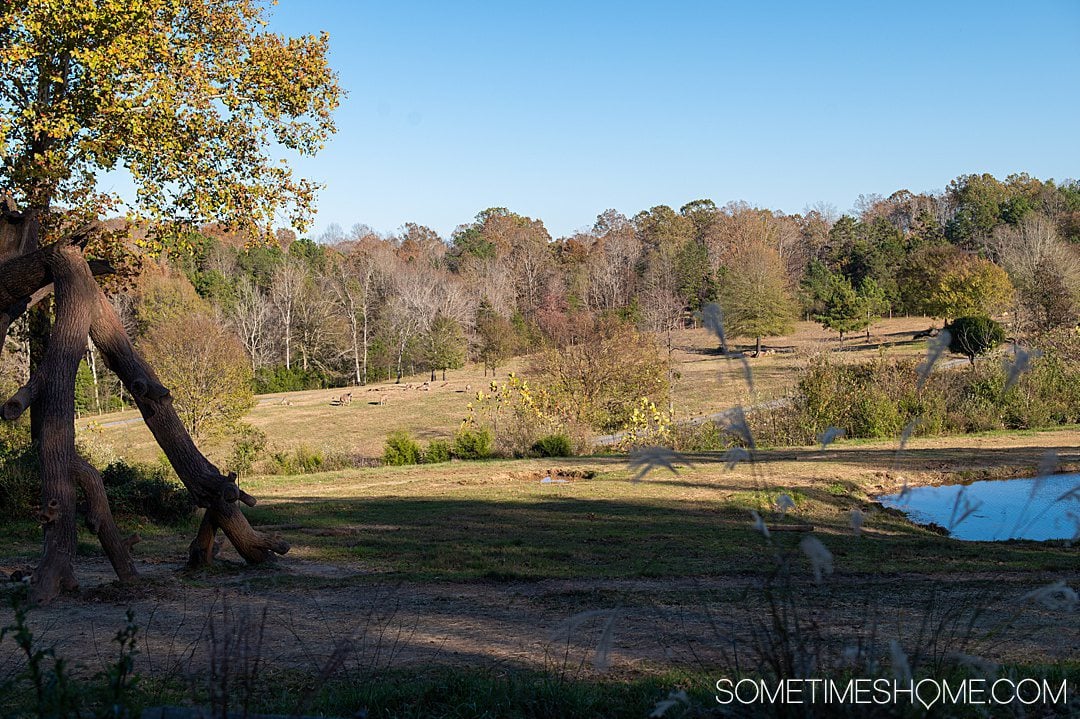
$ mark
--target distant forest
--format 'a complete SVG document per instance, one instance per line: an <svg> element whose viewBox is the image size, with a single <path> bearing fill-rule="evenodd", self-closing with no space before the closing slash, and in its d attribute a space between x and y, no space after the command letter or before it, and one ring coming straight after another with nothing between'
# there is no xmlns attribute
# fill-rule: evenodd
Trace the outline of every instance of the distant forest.
<svg viewBox="0 0 1080 719"><path fill-rule="evenodd" d="M283 391L391 380L422 371L433 376L474 359L494 370L512 355L578 343L615 323L663 334L694 322L695 312L714 301L722 308L729 338L781 335L795 318L813 319L841 333L861 330L888 314L918 314L944 319L973 315L998 317L1015 337L1030 336L1060 326L1076 327L1080 307L1080 184L1013 175L1003 179L974 174L958 177L941 193L861 196L851 215L820 206L792 216L738 202L719 206L709 199L690 201L677 210L661 204L629 217L611 209L600 214L590 231L553 239L541 221L503 208L488 208L444 238L427 227L408 222L398 234L380 235L359 223L346 232L335 225L314 241L280 229L272 242L254 240L212 225L173 233L142 253L141 264L117 284L114 298L135 337L150 342L157 327L169 326L176 336L220 333L220 342L248 357L256 392ZM16 339L9 343L4 361L19 363L26 350ZM85 372L98 375L92 352Z"/></svg>

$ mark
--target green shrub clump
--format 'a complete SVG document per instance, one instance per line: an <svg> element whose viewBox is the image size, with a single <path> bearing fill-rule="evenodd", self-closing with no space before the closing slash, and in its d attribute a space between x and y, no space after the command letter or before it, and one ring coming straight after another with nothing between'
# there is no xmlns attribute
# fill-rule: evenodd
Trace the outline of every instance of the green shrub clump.
<svg viewBox="0 0 1080 719"><path fill-rule="evenodd" d="M253 379L253 391L258 394L263 394L300 391L325 388L330 386L330 382L325 374L317 370L304 370L296 367L288 369L282 365L271 367L263 367L256 370Z"/></svg>
<svg viewBox="0 0 1080 719"><path fill-rule="evenodd" d="M247 423L239 423L233 443L233 449L229 464L230 469L235 472L241 477L245 476L252 471L256 463L262 459L265 453L267 444L267 436L265 432Z"/></svg>
<svg viewBox="0 0 1080 719"><path fill-rule="evenodd" d="M492 453L494 438L490 429L483 427L464 426L455 434L452 453L455 458L466 460L484 459L490 457Z"/></svg>
<svg viewBox="0 0 1080 719"><path fill-rule="evenodd" d="M1049 333L1038 340L1035 348L1040 351L1021 372L1010 364L986 362L966 368L949 368L932 371L921 385L918 360L881 358L862 364L835 363L825 355L812 360L800 374L785 406L752 413L748 418L758 444L777 446L810 445L830 427L842 429L849 438L893 438L906 431L925 436L1000 430L1045 428L1080 422L1080 333L1070 329Z"/></svg>
<svg viewBox="0 0 1080 719"><path fill-rule="evenodd" d="M420 463L422 455L420 446L407 431L399 430L389 435L385 443L383 459L386 465L396 466L411 465Z"/></svg>
<svg viewBox="0 0 1080 719"><path fill-rule="evenodd" d="M345 469L357 466L356 461L348 455L340 453L331 453L302 444L291 450L278 451L273 453L270 458L272 465L270 469L277 474L307 474Z"/></svg>
<svg viewBox="0 0 1080 719"><path fill-rule="evenodd" d="M568 457L574 455L572 439L566 433L556 433L541 438L533 445L532 449L534 453L541 457Z"/></svg>
<svg viewBox="0 0 1080 719"><path fill-rule="evenodd" d="M991 351L1004 342L1006 338L1004 328L998 323L987 317L981 316L959 317L947 327L950 334L950 341L949 348L952 352L966 356L973 365L975 358Z"/></svg>
<svg viewBox="0 0 1080 719"><path fill-rule="evenodd" d="M167 465L130 462L119 460L108 465L101 473L103 482L110 505L115 514L142 517L161 524L178 524L190 518L195 512L195 505L186 489L172 474Z"/></svg>
<svg viewBox="0 0 1080 719"><path fill-rule="evenodd" d="M0 448L0 504L9 516L29 519L35 516L40 507L41 478L36 451L28 443L20 447Z"/></svg>
<svg viewBox="0 0 1080 719"><path fill-rule="evenodd" d="M432 464L446 462L450 460L452 455L452 449L449 441L436 439L431 441L423 452L422 462L426 464Z"/></svg>

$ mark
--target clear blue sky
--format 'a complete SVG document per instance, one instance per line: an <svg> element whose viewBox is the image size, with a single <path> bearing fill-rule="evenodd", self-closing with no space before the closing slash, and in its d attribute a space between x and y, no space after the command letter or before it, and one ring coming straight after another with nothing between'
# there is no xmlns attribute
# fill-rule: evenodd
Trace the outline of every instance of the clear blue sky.
<svg viewBox="0 0 1080 719"><path fill-rule="evenodd" d="M861 193L938 190L959 174L986 171L1002 177L1017 171L1059 179L1080 177L1080 4L1077 0L881 2L629 2L430 2L282 0L272 13L272 28L289 34L330 31L333 63L349 95L337 116L339 133L320 156L296 163L302 174L325 184L312 236L334 221L346 229L360 221L384 233L412 220L446 234L485 207L500 206L543 220L554 237L591 225L599 212L612 207L629 215L659 203L678 207L690 199L739 200L792 213L821 200L847 211Z"/></svg>

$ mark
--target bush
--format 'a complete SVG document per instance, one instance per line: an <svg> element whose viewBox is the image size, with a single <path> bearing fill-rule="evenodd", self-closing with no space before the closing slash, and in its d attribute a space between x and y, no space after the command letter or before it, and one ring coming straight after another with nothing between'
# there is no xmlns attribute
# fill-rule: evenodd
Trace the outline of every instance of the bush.
<svg viewBox="0 0 1080 719"><path fill-rule="evenodd" d="M271 456L271 472L277 474L306 474L339 470L357 466L356 461L350 456L339 453L328 453L302 444L293 449L274 452Z"/></svg>
<svg viewBox="0 0 1080 719"><path fill-rule="evenodd" d="M251 472L256 462L263 458L267 444L267 435L259 429L247 423L240 423L233 444L233 449L228 467L242 477Z"/></svg>
<svg viewBox="0 0 1080 719"><path fill-rule="evenodd" d="M452 453L454 457L465 460L485 459L492 455L493 435L490 429L464 426L455 434Z"/></svg>
<svg viewBox="0 0 1080 719"><path fill-rule="evenodd" d="M947 328L950 333L950 341L949 348L952 352L967 356L973 365L976 357L986 354L1005 341L1005 333L1003 327L998 323L987 317L959 317L951 324Z"/></svg>
<svg viewBox="0 0 1080 719"><path fill-rule="evenodd" d="M564 423L585 424L601 432L617 431L630 422L643 396L658 406L666 406L670 392L669 375L670 367L668 355L651 334L637 332L631 327L616 322L600 321L580 343L545 352L534 360L530 373L545 390L544 413L562 418Z"/></svg>
<svg viewBox="0 0 1080 719"><path fill-rule="evenodd" d="M710 421L697 424L678 424L673 426L671 440L673 449L682 452L706 452L725 451L733 446L734 440L731 434L715 422Z"/></svg>
<svg viewBox="0 0 1080 719"><path fill-rule="evenodd" d="M23 518L34 518L40 506L41 480L37 454L28 443L21 446L4 448L0 453L0 505L9 516Z"/></svg>
<svg viewBox="0 0 1080 719"><path fill-rule="evenodd" d="M387 438L384 449L384 463L393 466L399 466L417 464L421 462L421 449L419 444L412 438L408 432L399 430L393 433Z"/></svg>
<svg viewBox="0 0 1080 719"><path fill-rule="evenodd" d="M168 387L178 416L195 440L229 429L242 418L254 404L251 367L244 349L237 338L207 309L155 324L140 341L139 347L146 360L155 370L163 384Z"/></svg>
<svg viewBox="0 0 1080 719"><path fill-rule="evenodd" d="M881 438L898 436L910 423L916 435L957 434L992 430L1041 428L1080 422L1080 334L1072 332L1039 340L1043 356L1033 359L1027 372L1010 377L1008 368L999 363L983 363L965 371L937 370L930 375L920 390L915 360L882 358L865 364L834 364L826 355L815 359L802 371L787 406L751 414L748 419L757 442L763 445L809 445L829 427L841 428L849 438Z"/></svg>
<svg viewBox="0 0 1080 719"><path fill-rule="evenodd" d="M568 435L561 433L557 433L543 437L536 442L532 448L535 453L541 457L568 457L574 455L572 441Z"/></svg>
<svg viewBox="0 0 1080 719"><path fill-rule="evenodd" d="M109 464L101 473L107 496L114 514L142 517L161 524L178 524L190 518L195 513L195 506L189 494L180 482L171 475L171 470L165 464L131 463L121 460Z"/></svg>
<svg viewBox="0 0 1080 719"><path fill-rule="evenodd" d="M450 460L452 455L450 442L444 440L432 440L424 451L422 458L422 462L426 464L432 464L446 462Z"/></svg>

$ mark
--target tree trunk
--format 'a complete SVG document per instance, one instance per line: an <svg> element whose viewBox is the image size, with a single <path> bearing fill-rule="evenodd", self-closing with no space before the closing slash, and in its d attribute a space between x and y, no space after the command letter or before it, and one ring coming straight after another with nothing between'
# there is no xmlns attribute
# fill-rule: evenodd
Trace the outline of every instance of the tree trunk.
<svg viewBox="0 0 1080 719"><path fill-rule="evenodd" d="M92 377L94 395L95 411L99 416L102 412L100 397L99 378L98 374L95 350L88 337L88 345L86 354Z"/></svg>
<svg viewBox="0 0 1080 719"><path fill-rule="evenodd" d="M397 358L396 375L396 384L400 384L402 378L403 362L403 357L406 341L404 339L399 345L399 349Z"/></svg>
<svg viewBox="0 0 1080 719"><path fill-rule="evenodd" d="M358 341L358 331L355 313L350 318L350 329L355 380L356 386L362 386L364 383L361 373L360 356Z"/></svg>
<svg viewBox="0 0 1080 719"><path fill-rule="evenodd" d="M137 575L129 552L130 544L121 539L110 512L100 475L76 453L74 441L75 377L85 349L94 310L94 294L100 292L90 270L78 247L68 244L46 253L37 253L54 280L56 296L56 320L44 352L29 381L3 408L4 419L15 419L29 406L38 418L40 433L37 445L42 471L42 507L40 515L45 535L43 555L31 579L31 598L36 603L48 603L60 593L77 587L73 565L76 541L75 518L75 481L80 484L88 503L87 521L90 529L96 534L121 581L133 581ZM3 271L4 280L17 285L20 278ZM6 263L1 267L6 271L12 263Z"/></svg>
<svg viewBox="0 0 1080 719"><path fill-rule="evenodd" d="M756 348L755 357L760 357L762 352L761 341L762 339L759 335L756 339Z"/></svg>
<svg viewBox="0 0 1080 719"><path fill-rule="evenodd" d="M285 353L286 369L291 371L291 321L286 319L285 335L284 339L285 345Z"/></svg>
<svg viewBox="0 0 1080 719"><path fill-rule="evenodd" d="M148 427L198 506L205 508L214 526L222 529L241 556L250 563L264 562L274 554L285 554L290 546L279 538L254 531L235 503L239 500L250 506L255 505L255 499L237 487L235 474L225 476L199 452L172 405L172 398L149 366L135 350L107 299L98 288L98 313L91 327L91 335L112 370L116 373L132 395ZM213 532L206 538L201 528L198 537L205 544L212 544Z"/></svg>
<svg viewBox="0 0 1080 719"><path fill-rule="evenodd" d="M89 234L85 230L46 248L0 264L0 307L25 306L31 296L52 281L56 289L56 324L49 336L48 347L27 383L0 410L4 419L15 419L29 406L40 423L39 455L42 467L42 520L45 536L43 557L32 579L32 599L47 603L61 591L76 587L73 569L75 545L75 481L79 482L89 502L88 519L120 579L126 582L136 577L129 549L134 540L121 540L113 522L99 474L76 454L74 443L74 403L75 377L88 334L135 401L147 425L197 504L208 509L203 523L210 529L201 529L195 541L205 550L203 556L213 558L213 532L220 527L246 561L260 562L290 549L281 539L254 531L235 503L238 499L252 506L256 501L235 485L235 475L224 476L196 448L172 406L168 390L160 384L153 371L135 351L111 305L94 280L90 268L77 245L84 244Z"/></svg>
<svg viewBox="0 0 1080 719"><path fill-rule="evenodd" d="M368 308L366 302L363 311L363 341L362 346L363 348L361 385L366 385L366 381L368 377L369 334L369 327Z"/></svg>
<svg viewBox="0 0 1080 719"><path fill-rule="evenodd" d="M39 517L44 527L44 545L42 557L31 578L31 600L41 605L52 601L60 592L75 590L78 585L74 575L74 558L76 546L75 503L76 493L72 470L77 458L74 442L74 404L75 378L90 324L89 305L79 302L79 294L85 296L88 290L84 282L94 283L87 267L84 278L75 273L76 259L86 267L77 249L70 247L49 256L49 267L55 279L56 303L56 320L43 353L31 376L32 416L39 432L36 439L42 474L41 510Z"/></svg>

